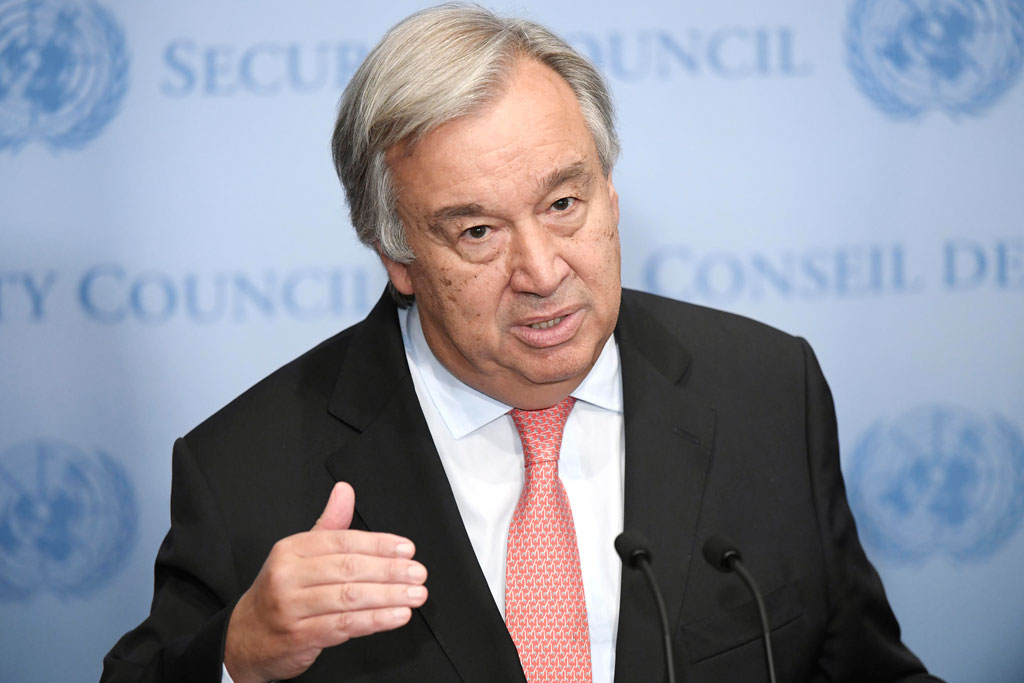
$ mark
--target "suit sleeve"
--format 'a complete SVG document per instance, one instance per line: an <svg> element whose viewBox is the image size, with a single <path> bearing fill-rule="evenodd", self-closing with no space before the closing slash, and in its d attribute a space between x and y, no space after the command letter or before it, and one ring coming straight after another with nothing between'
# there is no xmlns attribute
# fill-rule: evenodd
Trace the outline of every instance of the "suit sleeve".
<svg viewBox="0 0 1024 683"><path fill-rule="evenodd" d="M237 583L231 549L220 508L184 440L179 438L174 447L171 504L171 527L159 550L155 565L154 597L149 617L136 628L122 637L105 658L101 683L188 681L198 683L219 683L221 679L225 633L234 603L241 591Z"/></svg>
<svg viewBox="0 0 1024 683"><path fill-rule="evenodd" d="M828 626L813 683L829 681L940 681L928 674L922 664L901 641L899 625L889 605L880 579L861 546L848 502L840 468L838 436L832 396L812 350L803 339L806 374L806 421L808 455L828 588Z"/></svg>

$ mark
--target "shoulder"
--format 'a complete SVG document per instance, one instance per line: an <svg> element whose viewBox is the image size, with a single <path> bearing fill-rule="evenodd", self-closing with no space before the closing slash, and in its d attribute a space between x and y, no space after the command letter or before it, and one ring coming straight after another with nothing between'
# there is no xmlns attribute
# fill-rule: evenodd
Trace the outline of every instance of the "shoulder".
<svg viewBox="0 0 1024 683"><path fill-rule="evenodd" d="M659 328L695 356L738 356L769 357L788 356L795 353L802 356L806 343L800 338L766 324L738 314L633 290L623 290L622 309L620 324L625 335L634 336L638 334L650 336L654 328Z"/></svg>
<svg viewBox="0 0 1024 683"><path fill-rule="evenodd" d="M216 442L224 446L244 443L265 449L268 442L286 440L304 440L325 430L336 431L341 422L332 412L332 407L351 402L360 395L377 392L382 384L396 381L408 373L400 331L394 305L382 299L365 319L331 337L274 371L238 396L191 431L185 438L191 442Z"/></svg>
<svg viewBox="0 0 1024 683"><path fill-rule="evenodd" d="M354 328L349 328L328 339L277 369L243 392L201 423L186 437L191 440L205 435L213 429L256 427L261 419L272 416L278 420L305 405L319 404L325 408L354 333Z"/></svg>
<svg viewBox="0 0 1024 683"><path fill-rule="evenodd" d="M390 381L393 388L408 373L397 319L393 306L382 315L377 308L367 318L328 339L268 375L190 431L175 447L176 476L171 488L187 498L204 489L214 500L222 501L221 508L230 535L251 536L250 520L265 517L272 508L273 516L248 546L258 547L260 563L274 540L311 525L334 483L326 466L329 457L359 435L359 428L348 419L352 410L365 409ZM190 477L177 477L187 467L192 469Z"/></svg>
<svg viewBox="0 0 1024 683"><path fill-rule="evenodd" d="M800 397L805 395L808 381L821 376L813 352L803 339L746 317L719 310L632 291L624 291L618 338L624 373L636 370L638 358L674 383L680 382L692 397L709 405L742 407L746 410L775 410L785 404L801 412Z"/></svg>

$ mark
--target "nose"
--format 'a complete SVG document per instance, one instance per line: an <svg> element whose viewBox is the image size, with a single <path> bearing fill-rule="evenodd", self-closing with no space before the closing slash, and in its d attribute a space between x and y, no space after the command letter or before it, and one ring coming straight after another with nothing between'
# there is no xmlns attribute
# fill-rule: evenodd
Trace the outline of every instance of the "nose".
<svg viewBox="0 0 1024 683"><path fill-rule="evenodd" d="M571 268L562 255L565 239L554 234L538 221L534 219L517 225L513 235L510 253L510 285L513 291L544 297L554 294L563 280L570 274Z"/></svg>

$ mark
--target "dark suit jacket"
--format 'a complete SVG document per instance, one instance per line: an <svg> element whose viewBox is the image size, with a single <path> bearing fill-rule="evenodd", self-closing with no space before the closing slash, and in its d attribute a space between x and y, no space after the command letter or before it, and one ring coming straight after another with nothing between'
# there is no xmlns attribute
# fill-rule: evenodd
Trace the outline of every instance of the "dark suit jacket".
<svg viewBox="0 0 1024 683"><path fill-rule="evenodd" d="M718 532L734 538L766 596L779 681L852 681L933 680L903 644L879 580L861 549L845 498L831 395L807 343L737 316L626 290L616 331L620 351L625 405L625 527L646 535L670 617L677 670L686 683L767 680L756 612L738 577L717 572L702 559L701 545ZM300 681L524 681L515 650L481 572L414 393L393 305L385 296L364 321L330 339L253 387L174 445L171 528L157 556L155 594L150 617L118 643L105 660L103 681L219 681L226 623L236 599L250 585L275 541L313 526L336 480L350 481L357 494L354 526L406 535L418 545L417 558L428 567L430 599L404 628L350 641L325 651ZM615 680L647 682L663 680L662 641L652 600L639 572L623 569Z"/></svg>

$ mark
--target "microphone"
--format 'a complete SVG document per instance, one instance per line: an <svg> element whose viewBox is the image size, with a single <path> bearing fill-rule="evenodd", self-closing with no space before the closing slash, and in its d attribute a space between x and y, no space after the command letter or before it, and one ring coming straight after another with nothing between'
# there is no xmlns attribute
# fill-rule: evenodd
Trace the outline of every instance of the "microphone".
<svg viewBox="0 0 1024 683"><path fill-rule="evenodd" d="M760 592L753 578L743 566L741 553L733 542L721 535L714 535L707 540L703 547L703 554L708 563L716 569L724 573L734 572L739 576L754 598L760 619L766 660L770 683L776 683L776 678L766 609Z"/></svg>
<svg viewBox="0 0 1024 683"><path fill-rule="evenodd" d="M668 683L675 683L675 677L671 646L671 637L667 611L660 591L657 586L652 572L650 568L651 553L643 536L633 531L624 531L616 537L614 544L615 548L623 563L628 567L640 569L647 581L655 600L660 619L664 645L664 650Z"/></svg>

